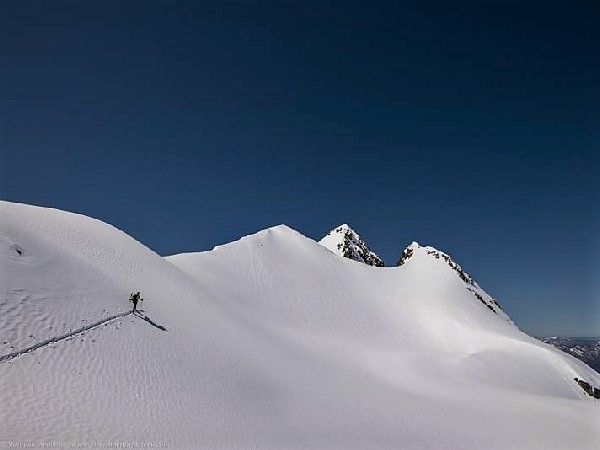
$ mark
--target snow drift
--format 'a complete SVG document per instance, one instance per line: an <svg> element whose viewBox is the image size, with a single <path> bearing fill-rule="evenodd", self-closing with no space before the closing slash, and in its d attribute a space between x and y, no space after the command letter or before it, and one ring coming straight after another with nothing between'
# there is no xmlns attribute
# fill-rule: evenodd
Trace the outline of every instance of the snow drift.
<svg viewBox="0 0 600 450"><path fill-rule="evenodd" d="M58 442L164 442L175 448L393 448L597 449L600 404L581 389L574 377L600 387L600 376L582 362L522 333L489 295L474 282L469 284L449 262L418 245L400 267L374 267L335 255L314 241L282 224L209 251L163 258L114 227L93 219L57 210L0 202L0 356L14 355L0 363L0 423L3 441ZM142 317L127 314L129 292L140 290L144 299Z"/></svg>

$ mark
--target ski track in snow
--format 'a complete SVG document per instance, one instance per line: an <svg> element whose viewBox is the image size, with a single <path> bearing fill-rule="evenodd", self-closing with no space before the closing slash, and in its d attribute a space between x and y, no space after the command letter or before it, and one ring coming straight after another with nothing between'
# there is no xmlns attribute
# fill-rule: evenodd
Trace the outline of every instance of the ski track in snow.
<svg viewBox="0 0 600 450"><path fill-rule="evenodd" d="M74 331L58 336L47 339L34 345L9 354L0 356L0 363L6 362L25 354L29 353L53 343L56 343L70 338L115 320L121 317L124 317L129 315L133 315L140 318L155 327L163 331L167 331L165 327L157 324L145 315L137 314L132 311L128 311L122 313L116 314L94 323L80 328Z"/></svg>
<svg viewBox="0 0 600 450"><path fill-rule="evenodd" d="M92 324L80 328L74 331L58 336L45 340L34 345L6 355L0 356L0 362L4 362L9 361L17 357L53 343L56 343L97 327L120 317L126 316L132 313L130 310L126 312L114 315Z"/></svg>

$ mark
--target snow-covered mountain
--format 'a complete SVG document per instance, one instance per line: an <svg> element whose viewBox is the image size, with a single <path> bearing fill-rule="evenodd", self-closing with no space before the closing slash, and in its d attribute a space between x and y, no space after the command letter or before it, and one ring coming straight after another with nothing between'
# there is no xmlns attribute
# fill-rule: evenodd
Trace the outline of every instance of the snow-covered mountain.
<svg viewBox="0 0 600 450"><path fill-rule="evenodd" d="M600 387L600 375L580 361L521 332L498 307L494 313L466 288L481 289L463 280L447 262L417 248L403 266L376 269L337 256L314 241L282 224L212 250L163 258L114 227L88 217L50 209L0 202L0 428L2 441L41 442L137 442L168 443L171 448L239 448L578 449L597 449L600 403L584 391L579 380ZM129 314L129 293L140 290L144 299L141 314Z"/></svg>
<svg viewBox="0 0 600 450"><path fill-rule="evenodd" d="M361 236L346 224L342 224L329 232L319 243L337 255L341 256L373 266L383 267L384 263L378 255L371 250Z"/></svg>

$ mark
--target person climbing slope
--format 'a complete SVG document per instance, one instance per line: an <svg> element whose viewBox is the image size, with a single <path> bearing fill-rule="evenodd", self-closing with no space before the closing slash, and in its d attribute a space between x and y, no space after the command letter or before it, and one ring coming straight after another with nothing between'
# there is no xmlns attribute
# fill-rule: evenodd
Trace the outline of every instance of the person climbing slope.
<svg viewBox="0 0 600 450"><path fill-rule="evenodd" d="M139 291L136 293L132 293L130 297L130 301L133 303L133 307L132 312L134 313L136 310L137 305L138 301L143 301L143 298L141 298L141 295Z"/></svg>

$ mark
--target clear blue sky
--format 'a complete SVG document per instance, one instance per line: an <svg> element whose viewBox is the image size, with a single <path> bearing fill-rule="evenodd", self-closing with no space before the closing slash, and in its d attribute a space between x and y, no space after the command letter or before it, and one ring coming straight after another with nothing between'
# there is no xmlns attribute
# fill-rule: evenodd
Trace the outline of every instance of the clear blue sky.
<svg viewBox="0 0 600 450"><path fill-rule="evenodd" d="M497 2L379 2L185 1L5 1L0 1L0 195L5 199L80 212L114 224L161 254L207 249L274 224L285 223L316 240L342 221L354 227L390 266L412 239L447 251L491 293L526 332L547 335L600 335L600 8L597 2Z"/></svg>

